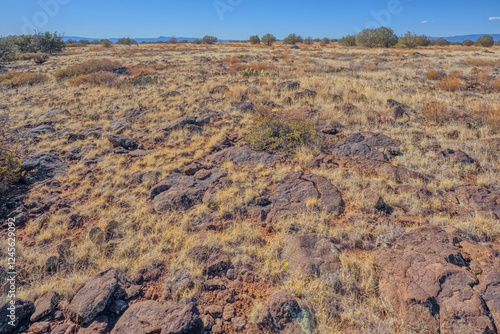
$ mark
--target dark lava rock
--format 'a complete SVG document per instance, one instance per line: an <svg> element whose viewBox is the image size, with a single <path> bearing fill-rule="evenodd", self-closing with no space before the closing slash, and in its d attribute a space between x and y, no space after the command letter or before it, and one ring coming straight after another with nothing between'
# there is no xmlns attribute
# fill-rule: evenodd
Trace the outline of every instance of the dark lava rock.
<svg viewBox="0 0 500 334"><path fill-rule="evenodd" d="M236 165L253 168L259 165L266 167L270 167L276 163L276 158L270 154L266 152L258 152L251 149L247 146L240 146L238 147L231 147L215 153L207 158L208 161L212 163L219 164L226 161L230 161Z"/></svg>
<svg viewBox="0 0 500 334"><path fill-rule="evenodd" d="M219 180L228 174L223 168L216 168L211 170L211 173L202 179L199 179L194 176L190 176L179 173L175 173L170 175L151 189L151 197L154 201L154 207L157 212L162 212L176 210L188 210L193 206L205 202L204 197L207 191L214 188Z"/></svg>
<svg viewBox="0 0 500 334"><path fill-rule="evenodd" d="M308 307L298 300L286 292L282 291L278 291L271 295L266 305L259 313L256 323L259 328L264 332L269 331L275 333L281 332L285 333L306 334L311 334L314 332L315 324L314 316Z"/></svg>
<svg viewBox="0 0 500 334"><path fill-rule="evenodd" d="M60 174L64 174L68 168L58 157L52 154L48 153L40 153L33 155L29 156L20 164L21 171L26 173L24 179L29 183L33 183L45 180L53 177Z"/></svg>
<svg viewBox="0 0 500 334"><path fill-rule="evenodd" d="M139 146L136 140L130 137L129 137L122 135L109 135L108 138L113 147L118 148L116 147L121 147L129 151L137 149Z"/></svg>
<svg viewBox="0 0 500 334"><path fill-rule="evenodd" d="M10 301L3 306L0 310L0 334L5 334L16 333L19 326L27 320L28 320L31 315L35 309L31 302L17 299Z"/></svg>
<svg viewBox="0 0 500 334"><path fill-rule="evenodd" d="M286 81L278 84L277 87L280 89L286 89L290 90L299 89L300 87L300 82L296 81Z"/></svg>

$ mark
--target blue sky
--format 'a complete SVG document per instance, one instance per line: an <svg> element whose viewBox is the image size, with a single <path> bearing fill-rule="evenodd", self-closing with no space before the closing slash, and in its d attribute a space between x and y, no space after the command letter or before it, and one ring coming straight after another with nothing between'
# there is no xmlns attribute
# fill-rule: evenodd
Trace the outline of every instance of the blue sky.
<svg viewBox="0 0 500 334"><path fill-rule="evenodd" d="M304 36L335 38L354 33L364 28L383 25L390 26L398 35L408 31L434 36L447 36L469 34L500 33L500 0L459 1L461 0L353 0L349 1L321 0L298 1L290 0L146 0L139 1L126 0L0 0L0 36L25 33L35 29L42 31L57 31L69 36L104 38L109 37L151 37L166 36L201 37L207 34L216 36L222 39L246 39L252 34L272 33L280 39L293 32Z"/></svg>

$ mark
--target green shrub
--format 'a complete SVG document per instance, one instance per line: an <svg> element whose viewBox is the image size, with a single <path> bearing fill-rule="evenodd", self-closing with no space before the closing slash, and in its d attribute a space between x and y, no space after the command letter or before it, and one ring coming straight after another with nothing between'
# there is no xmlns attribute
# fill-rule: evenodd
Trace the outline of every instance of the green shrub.
<svg viewBox="0 0 500 334"><path fill-rule="evenodd" d="M112 43L107 39L104 39L100 41L100 44L104 46L106 48L110 48L112 47Z"/></svg>
<svg viewBox="0 0 500 334"><path fill-rule="evenodd" d="M433 42L434 45L439 46L449 46L450 44L450 42L449 42L443 38L439 38L434 41Z"/></svg>
<svg viewBox="0 0 500 334"><path fill-rule="evenodd" d="M473 46L474 44L475 43L471 40L466 40L462 42L462 45L465 46Z"/></svg>
<svg viewBox="0 0 500 334"><path fill-rule="evenodd" d="M16 36L9 36L8 38L12 41L14 42L17 47L19 52L24 53L34 53L37 51L36 47L34 43L34 35L18 35Z"/></svg>
<svg viewBox="0 0 500 334"><path fill-rule="evenodd" d="M352 46L356 46L356 36L352 35L348 35L344 37L342 37L339 41L339 45L344 46L348 46L346 47Z"/></svg>
<svg viewBox="0 0 500 334"><path fill-rule="evenodd" d="M290 34L290 35L286 37L283 41L284 44L293 45L297 43L301 43L303 42L303 38L300 36L296 34Z"/></svg>
<svg viewBox="0 0 500 334"><path fill-rule="evenodd" d="M320 41L320 45L322 46L326 46L327 45L331 42L329 38L326 37L324 38Z"/></svg>
<svg viewBox="0 0 500 334"><path fill-rule="evenodd" d="M216 43L218 39L216 38L218 37L210 36L206 35L208 36L204 36L202 40L202 43L211 45L212 44Z"/></svg>
<svg viewBox="0 0 500 334"><path fill-rule="evenodd" d="M101 71L110 71L121 67L121 63L104 58L100 59L90 60L76 65L70 66L66 68L55 73L54 76L58 79L62 79L80 75L93 73Z"/></svg>
<svg viewBox="0 0 500 334"><path fill-rule="evenodd" d="M50 57L50 54L44 53L38 53L34 55L33 59L36 64L40 65L48 61Z"/></svg>
<svg viewBox="0 0 500 334"><path fill-rule="evenodd" d="M21 175L20 170L20 165L22 158L22 150L23 146L19 138L15 134L12 123L11 123L7 114L2 114L0 117L0 194L6 190L10 184L18 181Z"/></svg>
<svg viewBox="0 0 500 334"><path fill-rule="evenodd" d="M15 60L16 56L16 46L12 39L6 38L0 38L0 64L8 62Z"/></svg>
<svg viewBox="0 0 500 334"><path fill-rule="evenodd" d="M191 42L194 44L202 44L202 41L200 39L196 39Z"/></svg>
<svg viewBox="0 0 500 334"><path fill-rule="evenodd" d="M255 36L251 36L249 40L250 43L253 44L260 44L261 42L261 41L258 35L253 35Z"/></svg>
<svg viewBox="0 0 500 334"><path fill-rule="evenodd" d="M399 48L414 48L420 46L426 46L430 45L430 41L429 38L424 35L418 36L416 34L409 32L406 33L406 34L400 37L396 46Z"/></svg>
<svg viewBox="0 0 500 334"><path fill-rule="evenodd" d="M304 39L303 43L307 45L309 45L313 44L313 40L312 37L306 37L308 38Z"/></svg>
<svg viewBox="0 0 500 334"><path fill-rule="evenodd" d="M381 27L374 29L365 29L356 36L356 45L360 46L369 47L390 47L396 45L398 41L398 37L394 33L392 29L385 27Z"/></svg>
<svg viewBox="0 0 500 334"><path fill-rule="evenodd" d="M263 151L282 151L291 152L295 149L301 146L319 146L321 142L321 138L314 126L306 121L275 116L260 116L256 121L254 125L246 137L246 141L254 150Z"/></svg>
<svg viewBox="0 0 500 334"><path fill-rule="evenodd" d="M494 40L492 36L488 35L483 35L485 36L482 36L477 40L475 44L479 46L486 47L492 47L494 44Z"/></svg>
<svg viewBox="0 0 500 334"><path fill-rule="evenodd" d="M60 52L64 49L65 45L62 39L63 35L58 35L57 32L52 34L49 32L41 33L41 32L34 35L33 39L33 43L35 47L36 51L41 51L39 52L51 54L53 53Z"/></svg>
<svg viewBox="0 0 500 334"><path fill-rule="evenodd" d="M270 46L275 42L277 41L277 39L274 35L270 34L267 34L263 36L261 41L265 44L265 45Z"/></svg>

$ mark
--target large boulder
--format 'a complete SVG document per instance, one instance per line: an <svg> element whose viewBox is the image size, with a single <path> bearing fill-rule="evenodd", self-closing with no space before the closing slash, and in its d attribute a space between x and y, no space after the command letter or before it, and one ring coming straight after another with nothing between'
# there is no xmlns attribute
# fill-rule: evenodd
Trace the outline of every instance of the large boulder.
<svg viewBox="0 0 500 334"><path fill-rule="evenodd" d="M34 304L35 308L35 312L31 316L30 321L37 321L50 314L54 310L58 303L60 299L60 295L56 292L54 290L50 290L50 291L40 297L36 300Z"/></svg>
<svg viewBox="0 0 500 334"><path fill-rule="evenodd" d="M391 304L396 316L402 319L418 333L496 333L495 324L500 318L500 246L479 243L459 229L449 227L425 226L401 236L392 248L380 248L375 253L375 263L380 277L379 284L380 292Z"/></svg>
<svg viewBox="0 0 500 334"><path fill-rule="evenodd" d="M296 81L284 81L286 82L282 82L277 85L278 89L283 90L281 89L286 89L290 90L299 89L300 87L300 82Z"/></svg>
<svg viewBox="0 0 500 334"><path fill-rule="evenodd" d="M308 307L288 293L283 291L278 291L271 295L267 303L258 315L256 323L259 328L264 332L270 331L272 333L276 333L280 332L294 334L311 334L314 332L315 324L314 316Z"/></svg>
<svg viewBox="0 0 500 334"><path fill-rule="evenodd" d="M152 188L151 193L151 199L153 199L154 208L157 212L161 212L179 210L189 210L192 206L204 202L205 193L210 189L214 188L219 180L228 174L223 168L215 168L210 170L200 170L193 175L187 175L184 173L173 173Z"/></svg>
<svg viewBox="0 0 500 334"><path fill-rule="evenodd" d="M204 327L197 307L193 304L181 305L171 302L165 304L161 304L155 301L144 301L132 305L120 318L111 332L113 334L146 333L173 334L201 334Z"/></svg>
<svg viewBox="0 0 500 334"><path fill-rule="evenodd" d="M111 143L113 147L121 147L127 150L134 150L138 148L139 146L136 140L130 137L122 135L109 135L108 138L109 142Z"/></svg>
<svg viewBox="0 0 500 334"><path fill-rule="evenodd" d="M493 219L500 219L500 192L491 189L483 186L469 186L465 185L463 186L459 186L446 193L445 197L448 201L451 210L464 217L473 216L479 214L479 215Z"/></svg>
<svg viewBox="0 0 500 334"><path fill-rule="evenodd" d="M114 292L118 287L115 269L109 269L89 279L78 291L72 300L68 308L68 312L72 320L84 325L89 323L98 315L103 311Z"/></svg>
<svg viewBox="0 0 500 334"><path fill-rule="evenodd" d="M41 118L53 119L59 117L66 117L71 116L71 113L69 111L65 109L56 108L49 111L43 113L37 116L35 116L36 119Z"/></svg>
<svg viewBox="0 0 500 334"><path fill-rule="evenodd" d="M208 124L216 120L220 119L220 113L209 111L199 116L184 116L177 119L173 121L163 128L162 130L166 135L173 131L188 127L188 126L195 127L200 127L204 125Z"/></svg>
<svg viewBox="0 0 500 334"><path fill-rule="evenodd" d="M25 173L24 179L29 183L33 183L51 178L57 175L63 174L67 171L68 167L56 156L52 154L48 153L39 153L34 155L29 156L21 163L20 168L22 172L26 172Z"/></svg>
<svg viewBox="0 0 500 334"><path fill-rule="evenodd" d="M19 136L25 138L34 137L48 133L52 133L56 131L55 130L54 127L48 124L42 124L40 125L20 133Z"/></svg>
<svg viewBox="0 0 500 334"><path fill-rule="evenodd" d="M431 177L408 169L402 166L395 166L390 163L391 158L401 154L399 147L402 143L398 140L395 140L382 134L377 134L370 132L364 132L351 135L332 147L332 153L335 163L340 166L347 168L356 170L362 173L376 175L394 179L399 182L401 182L409 178L420 179L426 181L432 178Z"/></svg>
<svg viewBox="0 0 500 334"><path fill-rule="evenodd" d="M338 215L342 214L345 208L345 204L342 198L340 191L325 178L310 173L296 172L289 172L275 187L270 193L269 197L259 198L256 203L256 208L262 211L261 218L267 217L271 220L287 216L295 215L308 210L324 211L334 215Z"/></svg>
<svg viewBox="0 0 500 334"><path fill-rule="evenodd" d="M213 154L207 158L209 162L217 164L221 164L223 162L230 161L236 165L245 167L254 168L260 165L264 167L270 167L276 163L276 158L270 154L266 152L258 152L251 149L247 146L241 146L237 147L233 147L227 148L223 150Z"/></svg>
<svg viewBox="0 0 500 334"><path fill-rule="evenodd" d="M317 235L303 235L299 236L290 236L287 241L282 253L282 259L288 263L288 270L299 275L310 275L319 277L323 277L334 273L340 269L341 265L339 258L340 252L332 242Z"/></svg>

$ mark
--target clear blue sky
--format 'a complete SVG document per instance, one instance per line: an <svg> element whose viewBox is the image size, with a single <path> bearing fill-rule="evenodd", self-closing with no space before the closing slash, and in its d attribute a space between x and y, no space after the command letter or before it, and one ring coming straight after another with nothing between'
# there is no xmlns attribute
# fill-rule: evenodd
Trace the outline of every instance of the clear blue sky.
<svg viewBox="0 0 500 334"><path fill-rule="evenodd" d="M160 36L201 37L207 34L216 36L222 39L246 39L252 34L272 33L280 39L293 32L305 36L334 38L354 33L368 26L379 25L391 26L398 35L408 31L434 36L445 36L490 33L500 33L500 0L461 1L457 0L355 0L348 1L328 0L305 1L285 0L144 0L140 1L126 0L0 0L0 36L28 32L34 28L43 31L55 31L71 36L103 38L110 37L156 37Z"/></svg>

